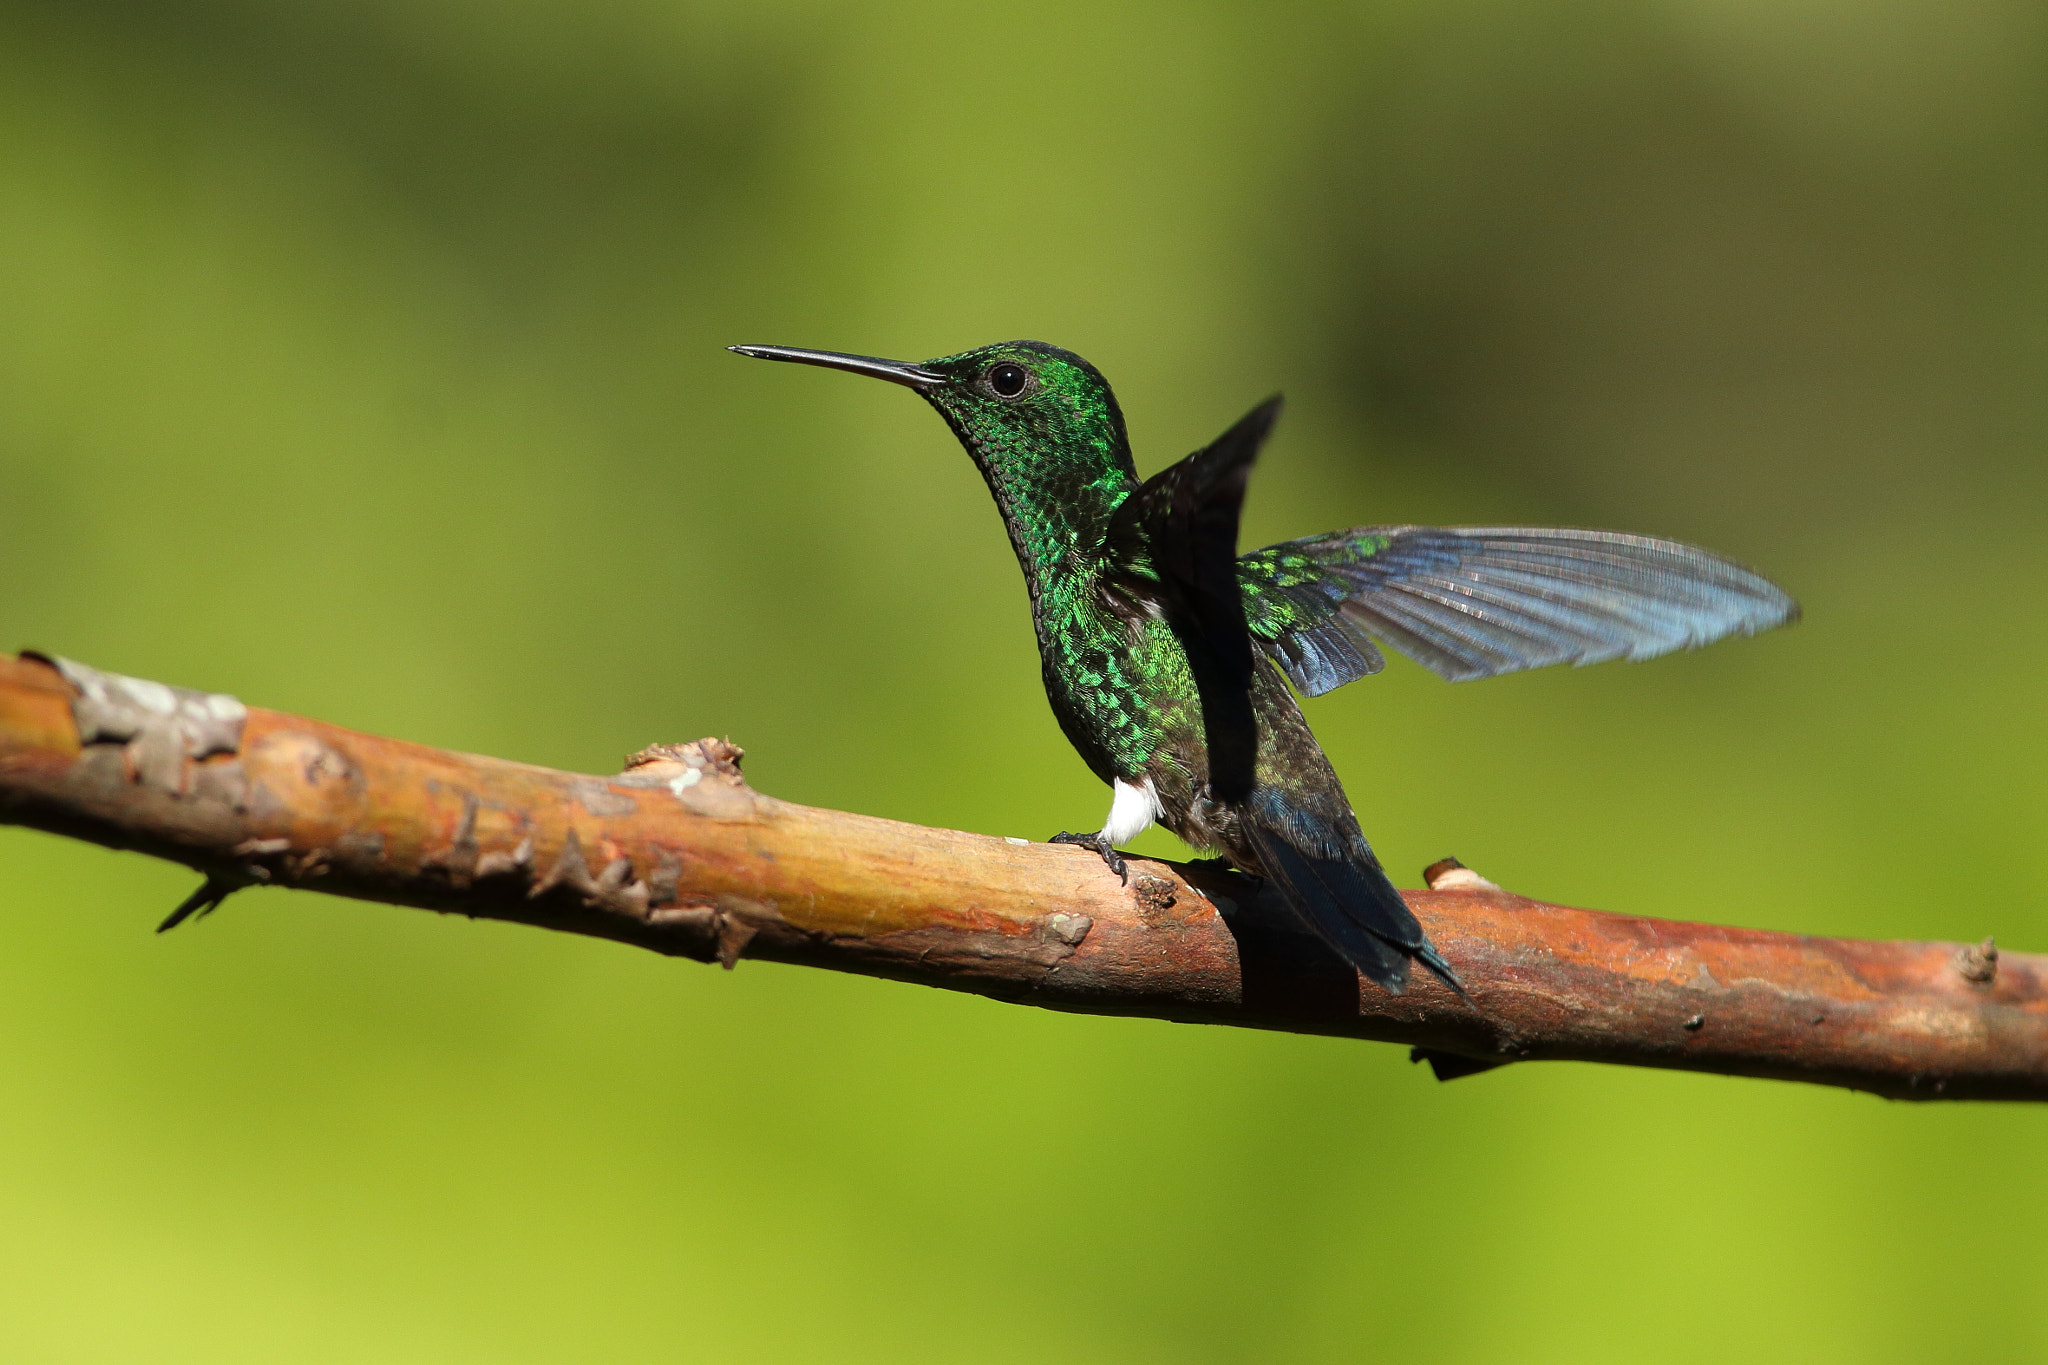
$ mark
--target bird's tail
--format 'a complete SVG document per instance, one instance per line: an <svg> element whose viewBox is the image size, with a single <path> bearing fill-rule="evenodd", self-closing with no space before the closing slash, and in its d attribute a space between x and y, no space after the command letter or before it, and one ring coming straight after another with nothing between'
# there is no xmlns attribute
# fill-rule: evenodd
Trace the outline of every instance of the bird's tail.
<svg viewBox="0 0 2048 1365"><path fill-rule="evenodd" d="M1289 800L1285 794L1263 785L1254 792L1243 824L1259 861L1291 907L1317 935L1369 979L1394 995L1404 991L1412 956L1466 1000L1470 999L1461 980L1435 949L1353 822L1338 824Z"/></svg>

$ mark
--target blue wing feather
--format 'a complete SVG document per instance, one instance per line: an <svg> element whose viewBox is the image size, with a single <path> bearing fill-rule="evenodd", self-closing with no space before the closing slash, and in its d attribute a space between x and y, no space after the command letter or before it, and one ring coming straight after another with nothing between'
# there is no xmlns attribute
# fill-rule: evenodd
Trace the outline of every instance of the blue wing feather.
<svg viewBox="0 0 2048 1365"><path fill-rule="evenodd" d="M1356 528L1276 545L1239 558L1248 625L1258 642L1305 695L1318 695L1383 667L1375 639L1456 682L1553 664L1645 659L1738 634L1754 634L1798 619L1798 604L1767 579L1709 552L1682 543L1612 532L1547 528L1435 528L1405 527Z"/></svg>

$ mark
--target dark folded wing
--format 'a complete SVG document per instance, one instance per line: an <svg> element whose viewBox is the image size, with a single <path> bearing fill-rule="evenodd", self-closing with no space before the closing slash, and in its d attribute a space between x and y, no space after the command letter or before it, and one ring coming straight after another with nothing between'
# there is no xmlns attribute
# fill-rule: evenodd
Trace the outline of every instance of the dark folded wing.
<svg viewBox="0 0 2048 1365"><path fill-rule="evenodd" d="M1278 415L1281 400L1276 396L1252 411L1212 443L1145 481L1117 507L1104 543L1109 562L1125 575L1141 566L1146 577L1125 586L1157 602L1184 643L1202 702L1211 789L1223 800L1240 800L1251 790L1258 735L1249 692L1255 655L1245 620L1237 566L1237 538L1240 510L1251 465Z"/></svg>
<svg viewBox="0 0 2048 1365"><path fill-rule="evenodd" d="M1798 604L1771 582L1719 556L1681 543L1613 532L1547 528L1363 527L1280 544L1240 557L1248 629L1303 693L1318 695L1384 666L1375 639L1456 682L1553 664L1645 659L1737 634L1754 634L1797 619Z"/></svg>

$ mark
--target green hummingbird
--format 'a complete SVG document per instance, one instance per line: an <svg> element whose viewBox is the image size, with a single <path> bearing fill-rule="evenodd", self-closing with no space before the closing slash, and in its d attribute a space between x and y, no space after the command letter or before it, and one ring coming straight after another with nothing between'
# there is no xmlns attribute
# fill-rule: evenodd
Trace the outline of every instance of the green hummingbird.
<svg viewBox="0 0 2048 1365"><path fill-rule="evenodd" d="M1340 530L1238 555L1238 518L1251 466L1281 408L1274 396L1205 448L1139 482L1120 408L1104 375L1077 354L1042 342L1014 340L920 363L776 346L731 346L740 355L830 367L911 387L941 414L988 483L1026 578L1047 695L1062 730L1114 798L1099 832L1054 838L1092 847L1120 877L1128 872L1116 846L1158 821L1185 840L1275 884L1303 923L1368 979L1393 994L1404 990L1412 958L1463 995L1462 982L1424 933L1366 841L1343 787L1288 688L1312 697L1384 668L1383 643L1455 682L1556 663L1648 658L1793 621L1798 605L1770 581L1709 552L1675 542L1605 531L1538 528L1380 526Z"/></svg>

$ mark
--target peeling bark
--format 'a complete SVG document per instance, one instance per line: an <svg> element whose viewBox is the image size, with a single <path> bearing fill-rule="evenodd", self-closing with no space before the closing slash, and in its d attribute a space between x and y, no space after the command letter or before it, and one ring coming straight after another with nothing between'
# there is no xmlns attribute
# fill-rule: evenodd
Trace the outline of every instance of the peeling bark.
<svg viewBox="0 0 2048 1365"><path fill-rule="evenodd" d="M1226 1024L1407 1043L1445 1079L1516 1060L1575 1059L1833 1084L1899 1098L2048 1099L2048 958L1974 944L1848 941L1554 907L1512 895L1448 859L1429 868L1430 890L1405 893L1426 930L1472 989L1474 1008L1431 979L1395 998L1369 984L1299 928L1275 895L1226 868L1135 859L1125 887L1092 851L933 829L784 803L747 786L736 747L715 738L641 751L618 776L593 777L434 749L30 655L0 662L0 820L180 861L207 879L164 927L253 884L286 886L604 937L699 961L776 960L899 979L1065 1010Z"/></svg>

